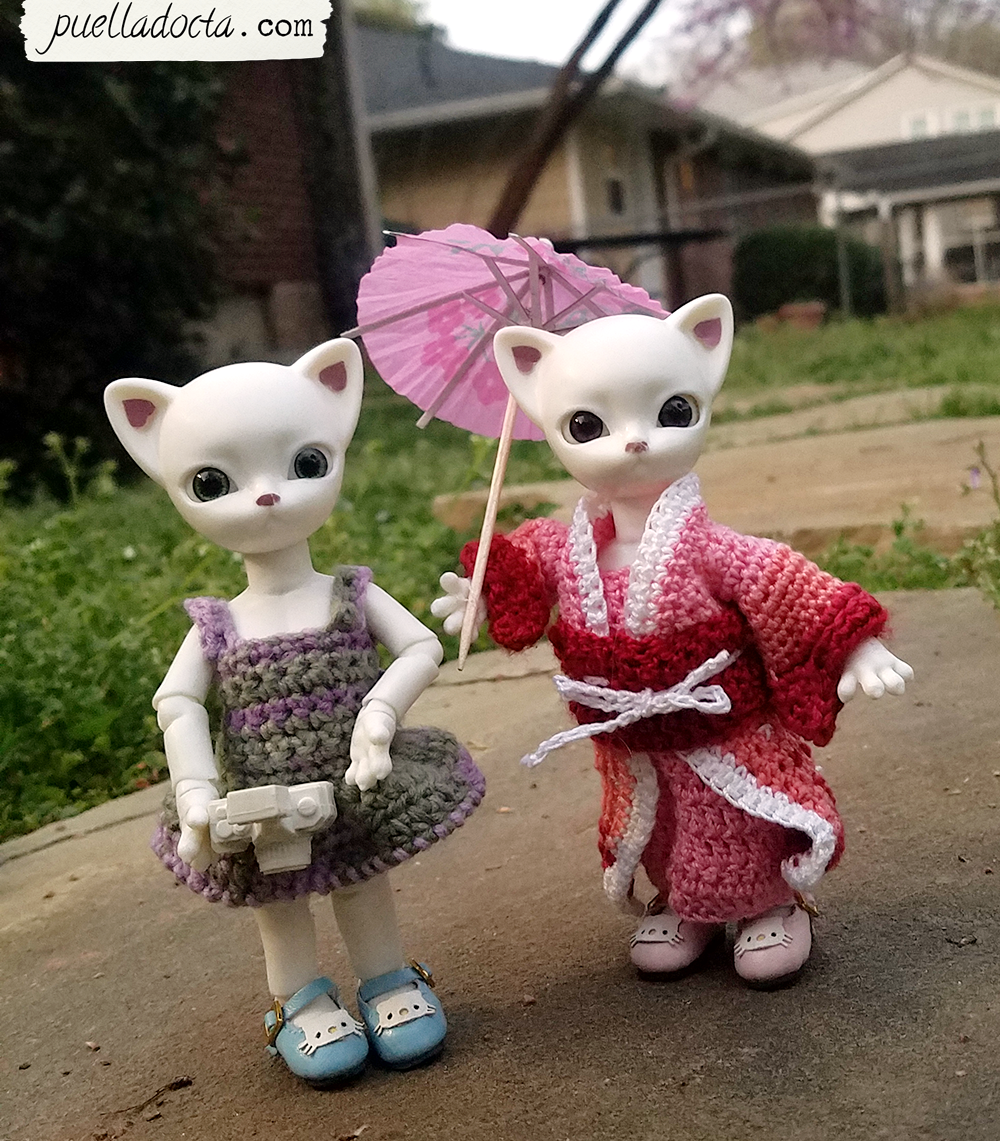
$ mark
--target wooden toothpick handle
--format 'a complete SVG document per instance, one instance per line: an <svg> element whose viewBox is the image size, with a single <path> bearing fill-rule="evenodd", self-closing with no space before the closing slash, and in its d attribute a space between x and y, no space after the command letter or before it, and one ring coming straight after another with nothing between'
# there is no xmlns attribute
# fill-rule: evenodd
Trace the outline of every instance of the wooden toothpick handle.
<svg viewBox="0 0 1000 1141"><path fill-rule="evenodd" d="M513 397L509 396L505 411L483 523L460 638L458 669L463 668L476 632L476 614L485 576L491 543L495 527L499 501L513 438L514 423L517 412L517 405Z"/></svg>

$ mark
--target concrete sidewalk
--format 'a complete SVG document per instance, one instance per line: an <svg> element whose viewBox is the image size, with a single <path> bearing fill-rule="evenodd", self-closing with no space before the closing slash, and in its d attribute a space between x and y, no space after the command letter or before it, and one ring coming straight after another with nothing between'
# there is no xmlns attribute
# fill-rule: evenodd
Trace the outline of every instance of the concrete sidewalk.
<svg viewBox="0 0 1000 1141"><path fill-rule="evenodd" d="M543 650L521 659L481 654L461 676L452 668L422 700L418 719L449 726L472 747L490 782L487 800L465 828L430 853L392 874L410 949L433 963L451 1026L447 1052L435 1065L402 1076L373 1069L341 1092L313 1092L263 1055L259 1021L267 1003L261 954L251 916L209 905L171 881L146 848L160 790L150 790L0 848L0 1140L5 1141L227 1141L281 1138L485 1141L744 1141L752 1136L795 1141L995 1141L1000 1134L1000 939L996 901L1000 878L1000 725L996 689L1000 622L973 591L886 596L894 615L895 647L918 671L905 698L853 702L822 761L848 821L849 854L822 890L817 951L798 986L763 994L742 987L720 947L696 974L665 985L638 980L627 962L630 925L603 902L595 840L599 789L586 746L565 750L529 774L517 758L564 721ZM324 963L349 995L352 985L328 905L317 902Z"/></svg>
<svg viewBox="0 0 1000 1141"><path fill-rule="evenodd" d="M859 398L783 415L711 427L708 450L696 465L711 517L744 533L777 537L814 558L842 535L855 542L873 545L892 541L894 523L908 510L912 521L926 524L919 541L949 554L993 520L998 513L984 472L976 489L969 489L970 470L978 464L976 449L982 441L991 466L1000 466L1000 417L929 420L851 430L868 418L870 401L906 400L908 393ZM582 489L569 479L563 481L505 487L500 506L519 503L530 509L547 502L557 505L553 514L568 522ZM478 528L487 494L484 490L437 498L434 513L456 529Z"/></svg>

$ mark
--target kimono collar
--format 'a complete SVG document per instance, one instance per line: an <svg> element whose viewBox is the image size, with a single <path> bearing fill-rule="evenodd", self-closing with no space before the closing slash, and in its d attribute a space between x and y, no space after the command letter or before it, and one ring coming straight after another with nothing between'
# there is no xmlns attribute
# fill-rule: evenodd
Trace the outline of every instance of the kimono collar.
<svg viewBox="0 0 1000 1141"><path fill-rule="evenodd" d="M635 560L630 568L624 615L625 627L634 636L648 635L655 629L655 610L656 580L670 559L686 522L693 510L702 503L698 477L692 472L671 484L655 503L648 517ZM585 496L576 506L569 536L569 557L576 574L582 610L587 627L601 637L610 634L607 606L598 565L593 521L608 514L609 507Z"/></svg>

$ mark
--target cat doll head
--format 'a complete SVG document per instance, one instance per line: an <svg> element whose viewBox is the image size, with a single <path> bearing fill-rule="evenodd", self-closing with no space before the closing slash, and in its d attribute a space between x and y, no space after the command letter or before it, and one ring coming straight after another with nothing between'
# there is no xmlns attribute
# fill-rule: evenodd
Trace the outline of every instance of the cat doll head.
<svg viewBox="0 0 1000 1141"><path fill-rule="evenodd" d="M144 471L164 488L181 515L195 530L219 545L242 554L259 554L279 550L303 541L323 524L337 501L343 475L344 455L358 421L363 387L363 366L358 348L351 340L336 339L318 346L289 366L266 363L235 364L208 371L181 388L137 377L114 381L105 391L105 405L111 424L125 448Z"/></svg>
<svg viewBox="0 0 1000 1141"><path fill-rule="evenodd" d="M656 494L692 469L702 449L710 418L711 405L724 379L733 341L733 314L727 298L714 293L692 301L664 319L635 315L601 317L562 336L534 328L510 327L499 331L494 340L495 357L506 385L527 416L544 431L551 448L568 472L586 487L607 499L641 497Z"/></svg>

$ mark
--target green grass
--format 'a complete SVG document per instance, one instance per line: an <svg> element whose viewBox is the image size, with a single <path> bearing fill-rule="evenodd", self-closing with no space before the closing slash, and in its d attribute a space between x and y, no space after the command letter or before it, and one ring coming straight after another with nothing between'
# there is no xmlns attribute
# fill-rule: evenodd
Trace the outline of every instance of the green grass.
<svg viewBox="0 0 1000 1141"><path fill-rule="evenodd" d="M67 480L68 504L42 497L25 508L6 504L0 514L0 585L6 603L0 615L0 840L158 780L166 769L150 700L189 624L180 603L196 594L235 595L245 586L239 559L195 535L177 515L163 491L147 480L126 487L116 483L107 464L82 488L83 454L51 441ZM431 503L436 493L488 484L495 445L438 422L419 433L413 406L374 382L348 455L344 488L336 512L311 542L317 567L356 562L373 567L377 581L425 621L442 571L456 567L460 545L473 535L459 535L433 518ZM518 442L509 467L514 480L549 478L562 473L544 445ZM445 639L453 657L455 640Z"/></svg>
<svg viewBox="0 0 1000 1141"><path fill-rule="evenodd" d="M901 388L931 386L996 385L1000 392L1000 306L983 303L924 318L882 317L867 321L832 321L816 331L804 331L788 326L767 330L753 326L743 329L737 339L726 383L728 394L750 394L806 383L834 386L840 395L858 395Z"/></svg>
<svg viewBox="0 0 1000 1141"><path fill-rule="evenodd" d="M163 777L166 768L149 700L188 626L180 602L194 594L234 595L244 586L239 560L190 532L159 489L146 481L123 487L105 466L83 486L84 456L52 444L67 480L68 503L41 497L27 506L5 504L0 514L0 580L5 604L0 614L0 838L10 837ZM322 568L345 562L371 565L380 584L425 621L442 571L455 566L459 549L471 535L455 533L433 518L433 496L489 484L494 445L438 422L418 432L413 407L373 380L348 458L341 503L313 541L315 563ZM1000 360L1000 308L983 307L953 312L918 324L887 320L842 323L811 333L749 329L739 335L728 386L757 399L758 415L788 409L780 388L805 381L831 384L831 395L931 383L945 385L941 415L996 414L1000 409L989 392ZM888 552L839 542L822 559L826 567L871 589L942 587L972 581L1000 606L1000 521L951 560L921 547L916 526L904 516ZM521 442L514 445L508 481L529 482L564 475L545 445ZM10 471L0 463L0 487ZM979 466L994 478L984 455Z"/></svg>

